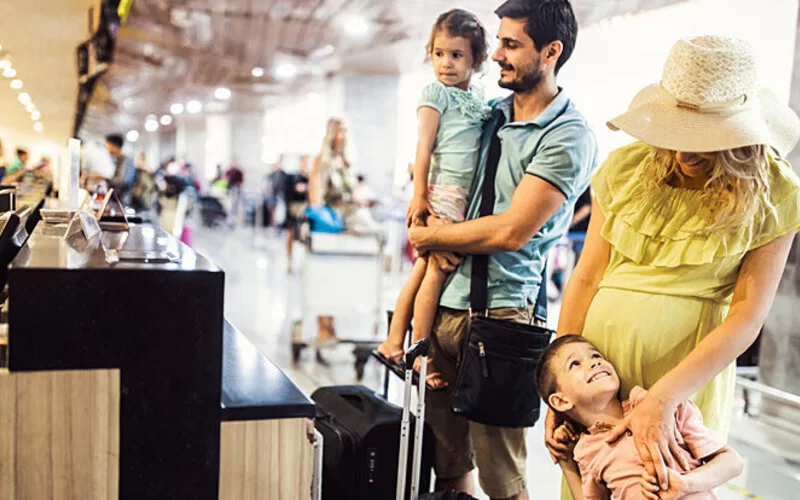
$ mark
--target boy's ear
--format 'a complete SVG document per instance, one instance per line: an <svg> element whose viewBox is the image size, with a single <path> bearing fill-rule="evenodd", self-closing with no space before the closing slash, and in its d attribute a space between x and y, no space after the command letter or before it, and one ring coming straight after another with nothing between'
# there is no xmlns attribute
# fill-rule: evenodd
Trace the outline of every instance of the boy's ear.
<svg viewBox="0 0 800 500"><path fill-rule="evenodd" d="M574 408L574 404L562 393L556 392L549 396L548 401L549 404L552 408L561 413L566 413L570 411Z"/></svg>

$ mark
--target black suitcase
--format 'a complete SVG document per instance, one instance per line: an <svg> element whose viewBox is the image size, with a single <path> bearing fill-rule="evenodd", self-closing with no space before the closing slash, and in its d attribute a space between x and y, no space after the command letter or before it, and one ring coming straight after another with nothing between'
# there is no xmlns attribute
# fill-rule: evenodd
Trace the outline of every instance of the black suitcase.
<svg viewBox="0 0 800 500"><path fill-rule="evenodd" d="M364 386L333 386L318 389L311 396L317 406L316 427L323 437L322 500L379 500L395 498L397 479L401 421L403 410ZM420 476L420 486L423 492L429 490L434 455L430 430L426 424L424 431L426 438L422 453L422 470ZM408 467L410 471L412 457L408 456Z"/></svg>

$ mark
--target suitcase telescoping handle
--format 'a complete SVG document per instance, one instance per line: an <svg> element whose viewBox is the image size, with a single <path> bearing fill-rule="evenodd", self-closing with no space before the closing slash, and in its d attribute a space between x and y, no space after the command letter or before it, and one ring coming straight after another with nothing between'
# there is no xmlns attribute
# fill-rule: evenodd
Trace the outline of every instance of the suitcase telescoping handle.
<svg viewBox="0 0 800 500"><path fill-rule="evenodd" d="M425 416L425 397L428 355L430 344L429 339L423 339L411 345L406 351L404 358L405 368L405 384L403 410L401 425L397 483L396 500L405 500L410 422L410 415L411 397L413 385L413 367L417 358L421 356L421 363L418 388L418 399L413 452L412 459L412 475L410 500L417 500L419 496L419 487L421 466L422 444Z"/></svg>

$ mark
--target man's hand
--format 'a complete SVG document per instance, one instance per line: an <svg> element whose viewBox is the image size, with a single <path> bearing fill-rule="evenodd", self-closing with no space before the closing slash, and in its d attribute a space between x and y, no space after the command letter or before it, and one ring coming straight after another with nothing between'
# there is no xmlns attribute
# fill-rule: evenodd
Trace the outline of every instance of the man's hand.
<svg viewBox="0 0 800 500"><path fill-rule="evenodd" d="M434 265L436 265L442 270L448 273L452 272L463 262L464 258L454 253L446 252L438 252L436 253L432 253L429 258L432 258Z"/></svg>

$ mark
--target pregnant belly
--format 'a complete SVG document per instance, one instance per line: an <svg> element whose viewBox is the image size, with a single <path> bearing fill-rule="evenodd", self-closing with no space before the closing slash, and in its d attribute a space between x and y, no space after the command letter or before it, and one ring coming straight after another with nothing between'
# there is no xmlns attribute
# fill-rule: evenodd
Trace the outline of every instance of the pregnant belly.
<svg viewBox="0 0 800 500"><path fill-rule="evenodd" d="M583 333L618 370L622 383L623 397L627 397L627 393L634 384L649 388L664 374L686 357L708 332L721 322L724 308L715 302L700 299L643 293L602 287L597 293L587 313Z"/></svg>

